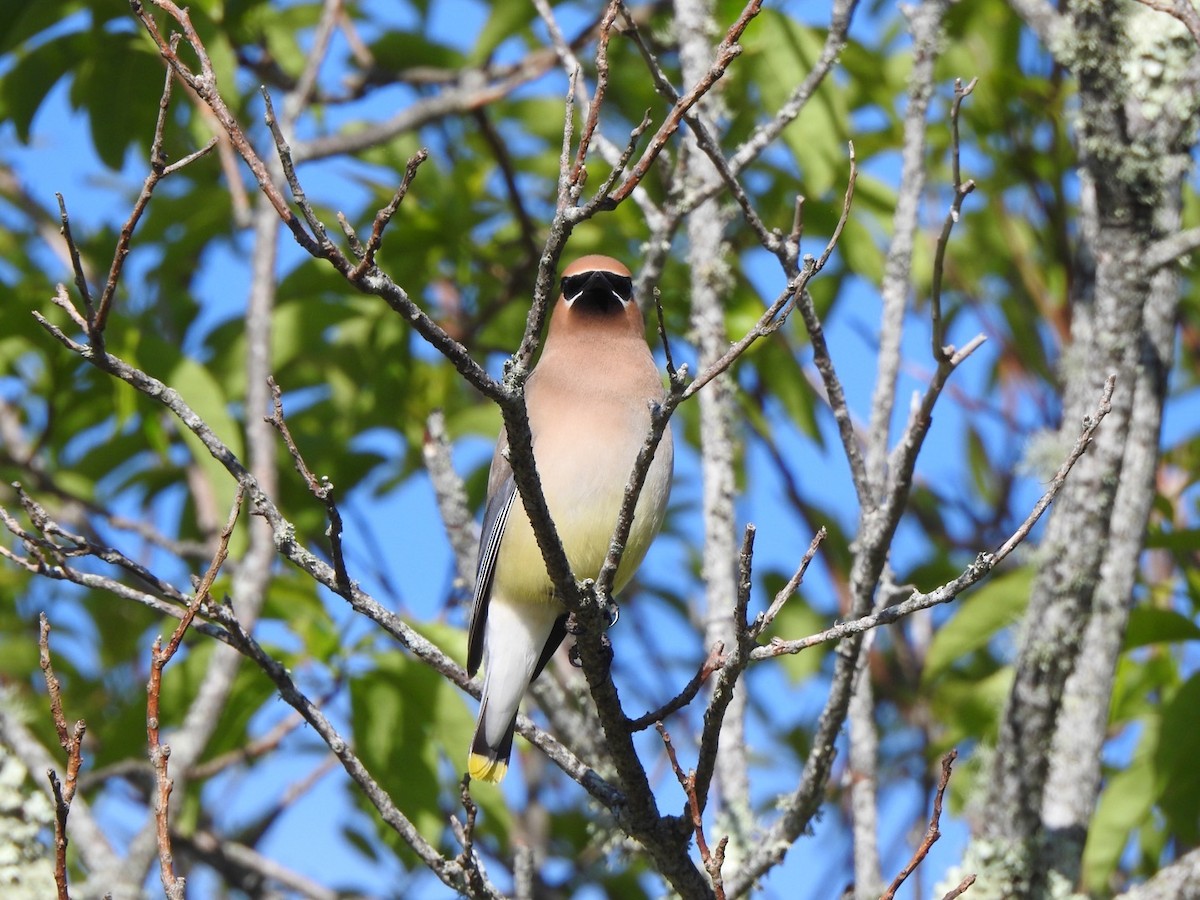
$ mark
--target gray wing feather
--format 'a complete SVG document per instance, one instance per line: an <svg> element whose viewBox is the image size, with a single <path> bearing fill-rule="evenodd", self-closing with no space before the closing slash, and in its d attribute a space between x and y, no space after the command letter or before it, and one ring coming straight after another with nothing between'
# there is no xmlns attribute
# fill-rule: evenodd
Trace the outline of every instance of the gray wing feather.
<svg viewBox="0 0 1200 900"><path fill-rule="evenodd" d="M506 522L517 494L515 481L510 473L489 499L485 512L482 526L473 604L469 628L467 671L470 676L474 676L482 662L487 611L501 542Z"/></svg>

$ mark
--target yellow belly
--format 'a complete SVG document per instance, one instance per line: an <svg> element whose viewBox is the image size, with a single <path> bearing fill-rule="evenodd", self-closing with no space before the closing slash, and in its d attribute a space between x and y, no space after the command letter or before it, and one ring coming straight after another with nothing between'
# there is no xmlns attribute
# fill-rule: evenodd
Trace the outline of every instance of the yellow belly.
<svg viewBox="0 0 1200 900"><path fill-rule="evenodd" d="M576 579L596 578L607 556L632 461L596 460L596 464L569 474L570 478L544 479L543 486L550 512ZM518 497L507 523L497 562L493 591L512 602L550 602L553 598L553 589L531 526ZM616 593L623 588L641 562L661 524L665 510L670 474L669 459L655 459L636 508L633 525L613 587Z"/></svg>

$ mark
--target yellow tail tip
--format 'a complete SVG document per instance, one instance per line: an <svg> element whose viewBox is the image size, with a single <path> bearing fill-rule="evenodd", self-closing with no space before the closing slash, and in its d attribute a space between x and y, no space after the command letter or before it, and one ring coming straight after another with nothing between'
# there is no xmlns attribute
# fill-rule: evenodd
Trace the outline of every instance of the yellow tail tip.
<svg viewBox="0 0 1200 900"><path fill-rule="evenodd" d="M481 754L471 753L468 760L468 773L473 780L478 780L490 783L498 783L503 779L509 766L506 761L490 758Z"/></svg>

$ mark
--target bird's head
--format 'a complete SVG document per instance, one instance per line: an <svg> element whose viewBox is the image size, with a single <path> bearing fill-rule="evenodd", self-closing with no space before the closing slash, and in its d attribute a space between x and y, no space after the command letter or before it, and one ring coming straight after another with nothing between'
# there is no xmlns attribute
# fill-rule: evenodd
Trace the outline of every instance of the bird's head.
<svg viewBox="0 0 1200 900"><path fill-rule="evenodd" d="M606 314L621 313L631 304L633 295L633 285L630 271L617 260L605 256L589 255L574 261L564 269L561 280L561 289L565 305L574 311Z"/></svg>

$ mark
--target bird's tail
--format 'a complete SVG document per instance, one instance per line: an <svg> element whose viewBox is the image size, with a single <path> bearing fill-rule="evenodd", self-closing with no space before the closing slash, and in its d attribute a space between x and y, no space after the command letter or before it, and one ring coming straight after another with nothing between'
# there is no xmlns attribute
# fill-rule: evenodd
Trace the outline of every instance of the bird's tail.
<svg viewBox="0 0 1200 900"><path fill-rule="evenodd" d="M486 698L481 705L468 760L468 773L472 779L493 783L501 782L507 771L511 754L516 721L515 714L500 739L494 746L488 743L485 732L485 721L487 714L487 703Z"/></svg>
<svg viewBox="0 0 1200 900"><path fill-rule="evenodd" d="M528 604L520 608L510 604L493 602L489 611L485 676L479 713L468 760L468 772L471 778L494 783L500 781L507 771L512 749L519 704L530 683L543 669L564 637L566 616L557 603Z"/></svg>

